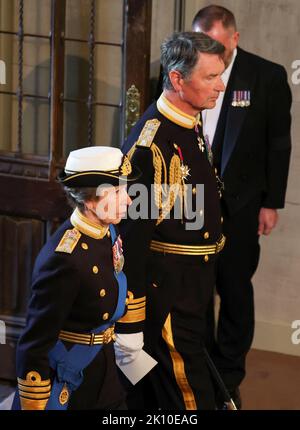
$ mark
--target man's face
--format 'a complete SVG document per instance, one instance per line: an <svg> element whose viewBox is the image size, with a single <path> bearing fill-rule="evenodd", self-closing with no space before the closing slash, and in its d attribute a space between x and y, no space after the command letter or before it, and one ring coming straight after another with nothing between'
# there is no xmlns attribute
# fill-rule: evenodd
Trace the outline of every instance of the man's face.
<svg viewBox="0 0 300 430"><path fill-rule="evenodd" d="M179 80L178 94L181 101L186 107L185 111L191 115L196 115L200 110L209 109L215 107L219 93L225 89L221 76L224 70L224 63L218 55L213 54L201 53L199 56L198 61L191 74L188 78Z"/></svg>
<svg viewBox="0 0 300 430"><path fill-rule="evenodd" d="M221 43L225 48L224 57L224 61L226 68L227 68L231 61L234 50L237 46L239 38L239 33L235 31L233 27L225 29L221 21L215 21L212 27L209 31L203 31L200 24L194 24L193 30L197 32L202 32Z"/></svg>

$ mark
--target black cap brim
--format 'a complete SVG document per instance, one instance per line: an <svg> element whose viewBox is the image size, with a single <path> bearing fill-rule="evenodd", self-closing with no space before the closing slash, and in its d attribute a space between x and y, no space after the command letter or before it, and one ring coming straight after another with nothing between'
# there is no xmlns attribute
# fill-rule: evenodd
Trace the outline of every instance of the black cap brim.
<svg viewBox="0 0 300 430"><path fill-rule="evenodd" d="M97 187L103 184L108 184L116 186L136 181L141 175L141 171L136 167L132 165L132 172L128 175L120 175L119 171L109 172L90 171L80 172L75 172L71 174L67 174L63 169L57 177L57 179L60 183L68 187Z"/></svg>

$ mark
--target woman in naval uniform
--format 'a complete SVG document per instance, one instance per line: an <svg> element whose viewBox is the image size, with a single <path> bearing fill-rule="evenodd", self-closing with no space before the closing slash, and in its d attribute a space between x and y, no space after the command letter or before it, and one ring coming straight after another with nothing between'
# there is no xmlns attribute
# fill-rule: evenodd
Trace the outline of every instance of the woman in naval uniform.
<svg viewBox="0 0 300 430"><path fill-rule="evenodd" d="M74 207L73 215L56 232L47 242L38 255L32 277L32 288L28 311L26 326L17 346L17 371L18 387L14 400L13 409L99 409L126 409L125 396L118 378L113 344L115 339L114 324L124 314L126 298L126 279L122 271L123 256L121 240L114 227L126 213L127 207L131 202L126 189L126 183L135 180L139 174L119 149L106 147L88 147L71 152L67 160L65 168L58 178L64 187L68 196Z"/></svg>

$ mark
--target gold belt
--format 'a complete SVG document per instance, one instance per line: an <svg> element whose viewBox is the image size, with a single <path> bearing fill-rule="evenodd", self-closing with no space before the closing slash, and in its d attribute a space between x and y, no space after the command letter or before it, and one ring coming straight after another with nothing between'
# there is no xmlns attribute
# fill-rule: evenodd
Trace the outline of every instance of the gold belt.
<svg viewBox="0 0 300 430"><path fill-rule="evenodd" d="M112 341L115 341L114 326L112 326L103 331L98 334L91 333L89 334L84 334L67 331L60 331L59 335L59 339L65 341L78 344L91 345L89 346L103 344L107 344Z"/></svg>
<svg viewBox="0 0 300 430"><path fill-rule="evenodd" d="M220 252L224 247L226 238L223 234L218 241L214 244L205 246L181 245L177 244L163 242L152 240L150 244L150 250L154 251L173 254L186 255L195 255L193 256L201 255L216 254Z"/></svg>

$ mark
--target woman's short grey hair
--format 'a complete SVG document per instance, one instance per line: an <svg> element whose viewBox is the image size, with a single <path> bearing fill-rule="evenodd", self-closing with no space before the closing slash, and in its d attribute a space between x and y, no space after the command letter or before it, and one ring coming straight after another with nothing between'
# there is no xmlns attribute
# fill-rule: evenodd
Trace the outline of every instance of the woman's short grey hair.
<svg viewBox="0 0 300 430"><path fill-rule="evenodd" d="M183 79L187 79L193 70L198 61L199 54L204 53L214 54L222 57L225 49L223 45L205 34L197 32L178 32L180 33L175 33L164 41L161 46L161 62L163 70L163 89L174 90L168 74L173 70L175 70L181 73Z"/></svg>
<svg viewBox="0 0 300 430"><path fill-rule="evenodd" d="M74 207L78 207L79 210L83 211L85 208L85 203L86 201L97 200L97 194L96 196L97 188L92 188L84 187L76 188L64 187L64 190L66 194L69 203L71 207L76 208Z"/></svg>

